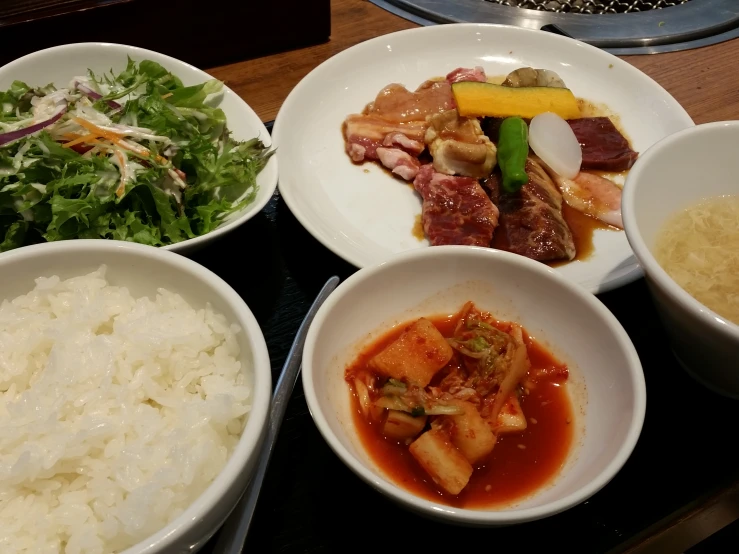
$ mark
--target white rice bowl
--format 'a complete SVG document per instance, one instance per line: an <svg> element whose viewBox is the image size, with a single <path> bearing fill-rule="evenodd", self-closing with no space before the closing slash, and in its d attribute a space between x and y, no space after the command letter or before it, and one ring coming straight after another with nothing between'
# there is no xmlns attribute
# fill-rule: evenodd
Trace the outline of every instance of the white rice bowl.
<svg viewBox="0 0 739 554"><path fill-rule="evenodd" d="M160 288L155 295L135 297L127 288L108 284L103 266L95 272L65 280L54 277L37 279L34 290L0 304L0 552L7 554L18 552L117 553L151 536L181 515L219 475L236 446L252 405L253 392L245 376L254 368L242 368L238 334L244 331L208 306L196 310L177 294Z"/></svg>

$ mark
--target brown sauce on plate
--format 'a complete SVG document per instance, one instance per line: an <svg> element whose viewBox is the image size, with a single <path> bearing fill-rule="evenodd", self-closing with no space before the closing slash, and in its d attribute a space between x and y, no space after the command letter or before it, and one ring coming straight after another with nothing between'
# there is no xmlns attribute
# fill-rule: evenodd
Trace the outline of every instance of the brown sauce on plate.
<svg viewBox="0 0 739 554"><path fill-rule="evenodd" d="M420 241L425 240L425 235L423 227L422 218L422 214L416 214L414 224L412 230L413 236Z"/></svg>
<svg viewBox="0 0 739 554"><path fill-rule="evenodd" d="M596 219L580 212L563 203L563 216L572 233L576 251L576 257L572 260L560 260L546 263L551 267L556 267L561 266L576 260L585 260L594 252L593 237L595 230L608 230L616 232L621 230L603 223Z"/></svg>

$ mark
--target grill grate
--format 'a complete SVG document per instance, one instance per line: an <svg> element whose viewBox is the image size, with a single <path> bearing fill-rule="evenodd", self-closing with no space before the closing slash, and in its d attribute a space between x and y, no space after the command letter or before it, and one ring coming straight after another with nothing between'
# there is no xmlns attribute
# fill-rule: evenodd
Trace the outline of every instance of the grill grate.
<svg viewBox="0 0 739 554"><path fill-rule="evenodd" d="M666 8L686 3L690 0L485 0L489 2L509 6L549 12L588 14L611 14L647 11Z"/></svg>

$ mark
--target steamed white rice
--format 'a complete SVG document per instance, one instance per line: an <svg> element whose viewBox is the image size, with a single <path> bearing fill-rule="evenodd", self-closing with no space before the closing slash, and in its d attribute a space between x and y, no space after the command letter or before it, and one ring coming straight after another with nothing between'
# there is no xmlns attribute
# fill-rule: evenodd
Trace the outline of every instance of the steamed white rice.
<svg viewBox="0 0 739 554"><path fill-rule="evenodd" d="M182 513L199 496L223 468L239 437L251 404L251 392L238 360L239 349L235 336L240 330L210 308L196 310L174 293L160 288L155 300L133 297L126 288L108 285L104 267L93 273L63 281L56 277L37 279L34 291L0 304L0 554L25 552L84 554L118 552L153 534Z"/></svg>

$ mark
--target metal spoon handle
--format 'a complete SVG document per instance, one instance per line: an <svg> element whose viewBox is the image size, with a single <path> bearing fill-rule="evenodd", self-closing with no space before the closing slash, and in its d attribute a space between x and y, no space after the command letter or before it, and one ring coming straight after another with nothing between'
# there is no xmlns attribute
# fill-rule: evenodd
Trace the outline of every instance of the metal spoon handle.
<svg viewBox="0 0 739 554"><path fill-rule="evenodd" d="M309 327L319 308L339 283L339 278L335 276L329 279L319 293L303 321L292 344L274 392L270 412L269 423L266 436L258 459L256 472L240 501L224 524L213 552L220 554L240 554L247 536L265 475L287 406L300 370L304 344Z"/></svg>

